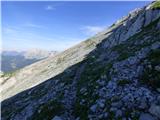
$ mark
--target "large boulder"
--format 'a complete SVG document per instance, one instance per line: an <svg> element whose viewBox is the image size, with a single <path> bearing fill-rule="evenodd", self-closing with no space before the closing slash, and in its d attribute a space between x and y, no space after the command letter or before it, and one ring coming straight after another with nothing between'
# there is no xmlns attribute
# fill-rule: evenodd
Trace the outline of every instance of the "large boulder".
<svg viewBox="0 0 160 120"><path fill-rule="evenodd" d="M59 116L55 116L52 120L62 120Z"/></svg>
<svg viewBox="0 0 160 120"><path fill-rule="evenodd" d="M160 106L158 105L152 104L149 110L150 113L154 115L160 119Z"/></svg>
<svg viewBox="0 0 160 120"><path fill-rule="evenodd" d="M156 120L152 117L154 116L149 115L151 114L146 113L142 113L140 116L139 120Z"/></svg>

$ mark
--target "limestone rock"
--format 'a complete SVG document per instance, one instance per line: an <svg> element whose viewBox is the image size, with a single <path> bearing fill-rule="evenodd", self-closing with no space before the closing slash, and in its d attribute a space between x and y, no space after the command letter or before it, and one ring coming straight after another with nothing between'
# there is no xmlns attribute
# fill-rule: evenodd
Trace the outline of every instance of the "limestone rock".
<svg viewBox="0 0 160 120"><path fill-rule="evenodd" d="M62 120L59 116L55 116L52 120Z"/></svg>
<svg viewBox="0 0 160 120"><path fill-rule="evenodd" d="M143 113L142 115L141 113L139 120L157 120L155 119L151 116L151 115L147 113Z"/></svg>
<svg viewBox="0 0 160 120"><path fill-rule="evenodd" d="M160 106L153 104L152 104L149 110L150 113L154 115L160 119Z"/></svg>

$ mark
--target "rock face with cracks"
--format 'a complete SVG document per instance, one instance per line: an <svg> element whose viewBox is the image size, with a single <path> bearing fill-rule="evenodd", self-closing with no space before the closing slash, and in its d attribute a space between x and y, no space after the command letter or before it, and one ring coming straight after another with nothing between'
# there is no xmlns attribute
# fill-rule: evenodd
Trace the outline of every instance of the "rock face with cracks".
<svg viewBox="0 0 160 120"><path fill-rule="evenodd" d="M137 10L133 11L110 27L106 30L72 48L69 49L59 54L52 58L46 59L23 69L6 80L14 80L15 84L11 84L8 86L4 83L5 89L2 90L2 120L101 120L105 119L110 120L160 120L160 68L159 70L160 62L160 11L158 5L159 1L152 3L149 5Z"/></svg>

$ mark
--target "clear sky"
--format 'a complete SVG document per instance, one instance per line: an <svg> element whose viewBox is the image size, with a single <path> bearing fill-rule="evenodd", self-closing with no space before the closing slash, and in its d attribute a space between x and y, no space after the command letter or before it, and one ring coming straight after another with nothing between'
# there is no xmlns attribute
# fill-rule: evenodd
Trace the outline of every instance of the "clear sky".
<svg viewBox="0 0 160 120"><path fill-rule="evenodd" d="M57 2L51 1L43 2L41 1L33 2L18 1L20 2L2 1L2 41L3 49L12 50L26 50L34 48L61 51L70 47L86 39L114 23L115 21L128 14L130 11L143 6L150 2L144 1L131 1L133 2L126 1L122 2L114 1L106 2L108 1L100 2L70 2Z"/></svg>

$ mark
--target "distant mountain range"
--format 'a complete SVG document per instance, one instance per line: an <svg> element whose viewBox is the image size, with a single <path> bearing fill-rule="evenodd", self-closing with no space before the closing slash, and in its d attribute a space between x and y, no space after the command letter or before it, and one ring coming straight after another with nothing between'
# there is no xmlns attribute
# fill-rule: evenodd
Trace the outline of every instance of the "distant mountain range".
<svg viewBox="0 0 160 120"><path fill-rule="evenodd" d="M37 49L30 49L32 50L24 51L2 51L1 54L1 71L4 72L11 72L18 69L22 68L33 63L48 57L51 56L53 56L58 53L55 51L49 51Z"/></svg>

